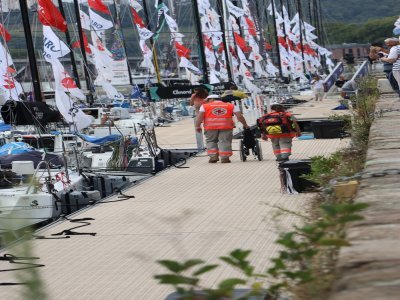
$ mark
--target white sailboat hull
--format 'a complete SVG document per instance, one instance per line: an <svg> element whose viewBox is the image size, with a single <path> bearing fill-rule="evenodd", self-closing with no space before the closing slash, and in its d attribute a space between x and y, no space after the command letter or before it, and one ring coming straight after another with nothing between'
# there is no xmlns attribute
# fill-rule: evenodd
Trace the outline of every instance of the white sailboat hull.
<svg viewBox="0 0 400 300"><path fill-rule="evenodd" d="M17 188L1 190L0 201L0 232L13 231L39 223L43 222L56 217L60 214L60 208L58 211L54 204L53 195L43 192L25 194L28 187L23 187L21 188Z"/></svg>

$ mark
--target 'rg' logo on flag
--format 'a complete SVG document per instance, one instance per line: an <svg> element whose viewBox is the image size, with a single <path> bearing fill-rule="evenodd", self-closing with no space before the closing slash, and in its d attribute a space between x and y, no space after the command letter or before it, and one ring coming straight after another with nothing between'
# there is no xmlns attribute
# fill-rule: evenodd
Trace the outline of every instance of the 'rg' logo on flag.
<svg viewBox="0 0 400 300"><path fill-rule="evenodd" d="M227 114L227 110L224 108L222 108L218 107L220 108L215 108L212 110L212 114L218 116L224 115Z"/></svg>

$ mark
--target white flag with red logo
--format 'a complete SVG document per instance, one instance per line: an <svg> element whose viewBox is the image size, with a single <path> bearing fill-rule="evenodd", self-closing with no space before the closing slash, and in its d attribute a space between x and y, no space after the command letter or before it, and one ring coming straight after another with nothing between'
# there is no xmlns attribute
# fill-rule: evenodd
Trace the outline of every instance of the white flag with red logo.
<svg viewBox="0 0 400 300"><path fill-rule="evenodd" d="M19 99L19 95L24 92L23 91L21 84L14 79L10 74L7 74L0 76L0 89L2 92L3 96L5 100L13 100L18 101Z"/></svg>
<svg viewBox="0 0 400 300"><path fill-rule="evenodd" d="M8 73L8 67L14 64L11 57L9 53L2 43L0 43L0 75L3 75Z"/></svg>
<svg viewBox="0 0 400 300"><path fill-rule="evenodd" d="M85 100L86 98L82 91L77 86L75 81L68 73L64 68L62 64L57 60L51 61L52 65L53 73L56 86L56 89L60 89L71 94L74 97L80 100Z"/></svg>

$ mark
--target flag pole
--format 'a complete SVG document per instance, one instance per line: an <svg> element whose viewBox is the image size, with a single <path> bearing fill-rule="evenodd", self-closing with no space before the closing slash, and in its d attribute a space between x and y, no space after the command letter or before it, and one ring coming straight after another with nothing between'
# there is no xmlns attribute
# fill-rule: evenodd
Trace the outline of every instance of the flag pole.
<svg viewBox="0 0 400 300"><path fill-rule="evenodd" d="M233 82L232 72L231 70L229 57L228 53L229 49L227 46L226 34L225 27L225 11L224 9L225 5L225 0L218 0L217 3L217 7L218 13L220 16L220 22L222 34L223 44L225 49L224 54L225 54L226 66L228 74L228 78L230 82Z"/></svg>
<svg viewBox="0 0 400 300"><path fill-rule="evenodd" d="M199 45L201 64L203 76L203 82L206 84L210 83L209 82L208 74L207 65L205 54L204 41L202 32L201 27L200 16L198 6L198 2L197 0L193 0L194 15L196 28L199 38Z"/></svg>
<svg viewBox="0 0 400 300"><path fill-rule="evenodd" d="M76 17L76 19L78 30L80 41L80 45L84 67L85 79L88 92L87 99L87 103L88 101L89 105L93 104L93 88L90 76L88 70L88 66L85 47L83 31L81 23L80 12L79 5L77 0L74 0L74 6Z"/></svg>
<svg viewBox="0 0 400 300"><path fill-rule="evenodd" d="M273 25L275 33L276 46L277 50L277 55L279 67L279 72L280 78L283 78L282 67L280 53L278 35L276 22L276 18L275 5L274 0L271 0L272 11L273 21Z"/></svg>
<svg viewBox="0 0 400 300"><path fill-rule="evenodd" d="M150 40L150 44L152 48L153 58L154 65L158 83L161 84L162 81L160 75L159 69L157 56L157 52L155 47L155 43L153 37L151 37ZM148 29L151 30L151 25L149 21L149 18L147 5L146 0L142 0L147 27L148 25Z"/></svg>
<svg viewBox="0 0 400 300"><path fill-rule="evenodd" d="M302 57L303 63L303 73L306 73L306 68L304 56L303 36L303 20L301 4L300 0L296 0L297 8L299 19L299 34L301 50Z"/></svg>
<svg viewBox="0 0 400 300"><path fill-rule="evenodd" d="M115 10L115 15L116 25L118 26L116 29L120 30L121 34L120 38L123 46L126 58L127 70L128 70L129 80L130 85L133 85L133 81L130 67L129 62L125 40L124 36L122 23L120 17L120 13L119 8L115 0L113 0L113 2ZM58 0L60 1L62 0Z"/></svg>
<svg viewBox="0 0 400 300"><path fill-rule="evenodd" d="M29 20L28 8L27 5L26 0L19 0L21 12L21 14L24 30L25 35L29 61L31 74L32 78L33 87L34 91L35 101L43 102L40 83L39 79L39 75L37 65L31 31Z"/></svg>
<svg viewBox="0 0 400 300"><path fill-rule="evenodd" d="M80 80L79 77L76 64L75 57L73 51L71 50L69 54L70 56L71 63L75 81L79 89L80 88L81 88ZM65 14L63 6L62 0L58 0L59 9L62 16L63 16L64 20L66 20ZM71 47L71 40L68 28L68 25L65 34L66 41L69 47Z"/></svg>

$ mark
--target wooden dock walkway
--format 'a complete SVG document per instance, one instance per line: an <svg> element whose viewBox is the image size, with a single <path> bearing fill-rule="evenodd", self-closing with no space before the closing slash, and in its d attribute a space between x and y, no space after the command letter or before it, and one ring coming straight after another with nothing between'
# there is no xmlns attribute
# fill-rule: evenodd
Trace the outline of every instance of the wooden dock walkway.
<svg viewBox="0 0 400 300"><path fill-rule="evenodd" d="M170 287L159 285L152 277L165 271L155 261L162 259L178 259L201 258L208 262L216 262L219 256L224 255L237 248L252 249L251 260L262 272L269 264L269 259L275 255L278 247L274 242L278 234L299 221L293 214L283 213L277 218L275 206L305 214L313 194L288 195L280 193L280 183L277 167L269 142L262 142L264 158L261 162L251 159L245 162L240 161L238 151L234 155L231 164L208 164L207 157L201 155L188 161L185 168L171 168L130 189L125 193L136 197L125 201L99 204L75 214L71 218L93 218L88 226L73 230L79 232L96 233L96 235L74 235L64 239L34 239L29 244L33 255L41 258L36 262L46 265L37 269L43 282L49 299L65 300L100 299L164 300L172 291ZM180 147L184 145L195 146L193 119L187 119L170 126L156 129L160 146ZM346 146L349 140L332 139L328 140L295 140L293 160L317 155L326 155ZM336 102L313 103L312 114L309 103L294 109L298 117L319 117L327 115ZM37 234L46 237L81 224L63 221L42 230ZM23 299L23 286L1 286L1 299ZM224 267L215 271L208 276L204 284L212 284L222 279L237 274L230 267ZM17 272L0 272L0 282L21 282ZM23 243L2 252L16 254L18 248L27 244ZM16 267L1 261L1 269ZM238 150L238 142L234 141L234 149ZM106 200L118 200L114 197Z"/></svg>

